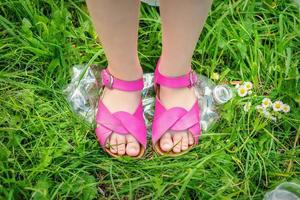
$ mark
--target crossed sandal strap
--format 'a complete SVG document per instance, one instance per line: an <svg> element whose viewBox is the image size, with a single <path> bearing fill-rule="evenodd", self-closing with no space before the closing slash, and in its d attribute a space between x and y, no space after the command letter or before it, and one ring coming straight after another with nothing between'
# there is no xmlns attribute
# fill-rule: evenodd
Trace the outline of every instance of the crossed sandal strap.
<svg viewBox="0 0 300 200"><path fill-rule="evenodd" d="M159 71L159 67L160 61L158 61L155 71L154 76L154 83L160 85L167 87L174 88L192 87L193 86L196 84L197 80L197 74L192 70L188 73L184 75L175 77L166 76L160 73Z"/></svg>
<svg viewBox="0 0 300 200"><path fill-rule="evenodd" d="M128 81L122 80L115 77L109 73L108 69L104 69L101 71L101 75L102 85L106 86L108 88L113 88L125 91L137 91L142 90L144 86L143 79L144 78L136 79L138 80Z"/></svg>
<svg viewBox="0 0 300 200"><path fill-rule="evenodd" d="M197 101L189 111L185 109L180 107L176 107L167 109L161 104L158 98L156 98L155 106L155 110L154 117L152 125L152 140L153 144L156 144L163 134L170 130L171 131L186 131L190 132L193 136L196 144L197 144L201 133L200 120L200 109Z"/></svg>
<svg viewBox="0 0 300 200"><path fill-rule="evenodd" d="M143 117L143 110L142 103L140 103L136 110L133 114L123 111L119 111L112 114L108 109L103 103L102 101L99 101L98 107L98 111L96 117L96 121L99 126L96 129L96 135L101 146L104 148L107 140L112 133L116 132L123 135L131 134L145 149L146 147L147 139L147 135L146 126Z"/></svg>

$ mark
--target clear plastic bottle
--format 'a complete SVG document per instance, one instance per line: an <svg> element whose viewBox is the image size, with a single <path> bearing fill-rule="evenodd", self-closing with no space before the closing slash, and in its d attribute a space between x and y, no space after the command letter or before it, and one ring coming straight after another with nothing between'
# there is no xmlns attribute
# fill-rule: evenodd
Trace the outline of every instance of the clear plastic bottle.
<svg viewBox="0 0 300 200"><path fill-rule="evenodd" d="M232 97L232 92L230 88L226 85L217 85L212 81L208 78L202 75L198 75L198 81L196 87L196 94L199 100L199 104L201 109L201 124L202 130L207 131L212 124L218 120L219 116L218 110L217 109L218 105L223 104L229 101Z"/></svg>
<svg viewBox="0 0 300 200"><path fill-rule="evenodd" d="M159 0L140 0L143 2L148 4L152 6L159 6Z"/></svg>
<svg viewBox="0 0 300 200"><path fill-rule="evenodd" d="M275 189L270 192L266 193L264 200L300 200L300 185L292 182L284 182L276 187Z"/></svg>

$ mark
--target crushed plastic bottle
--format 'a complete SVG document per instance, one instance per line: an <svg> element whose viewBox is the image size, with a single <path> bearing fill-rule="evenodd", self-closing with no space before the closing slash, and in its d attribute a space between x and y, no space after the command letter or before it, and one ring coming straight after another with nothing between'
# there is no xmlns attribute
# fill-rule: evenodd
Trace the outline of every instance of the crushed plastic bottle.
<svg viewBox="0 0 300 200"><path fill-rule="evenodd" d="M284 182L276 187L275 189L270 192L266 193L266 194L263 200L300 200L300 185L292 182Z"/></svg>
<svg viewBox="0 0 300 200"><path fill-rule="evenodd" d="M151 6L159 6L160 2L159 4L159 0L141 0L141 1L150 5Z"/></svg>
<svg viewBox="0 0 300 200"><path fill-rule="evenodd" d="M99 98L98 92L100 87L96 78L97 74L96 66L93 65L89 67L85 65L76 65L72 67L72 73L71 82L67 86L64 91L65 95L66 93L67 100L75 113L79 114L81 116L86 120L91 123L93 123L95 116L95 112L97 103L97 99Z"/></svg>
<svg viewBox="0 0 300 200"><path fill-rule="evenodd" d="M77 65L72 68L73 70L71 81L67 86L64 92L66 95L67 100L70 104L75 113L77 113L90 123L94 123L98 100L101 94L101 83L100 72L101 68L95 65L88 66L86 65ZM203 131L207 131L212 124L218 120L219 116L217 109L218 105L228 102L232 97L232 90L226 85L216 85L208 78L202 75L198 75L198 80L195 86L195 91L201 110L200 123ZM142 92L144 111L144 116L147 127L150 128L151 126L153 116L155 95L153 87L153 73L147 73L143 75L144 81L144 88Z"/></svg>
<svg viewBox="0 0 300 200"><path fill-rule="evenodd" d="M199 100L199 104L201 109L201 126L204 131L208 130L211 125L218 120L219 116L217 109L217 105L223 104L227 102L231 99L233 95L231 89L226 85L217 85L212 81L208 78L202 75L198 75L198 81L196 87L196 94Z"/></svg>

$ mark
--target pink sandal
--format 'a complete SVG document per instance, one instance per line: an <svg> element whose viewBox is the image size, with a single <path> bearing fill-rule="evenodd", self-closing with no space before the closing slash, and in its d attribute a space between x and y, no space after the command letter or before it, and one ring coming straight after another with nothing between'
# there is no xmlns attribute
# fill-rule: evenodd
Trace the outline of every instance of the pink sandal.
<svg viewBox="0 0 300 200"><path fill-rule="evenodd" d="M110 155L114 157L120 157L116 154L112 153L106 145L106 142L112 132L116 132L123 135L131 134L141 145L140 153L135 157L137 158L141 157L144 153L146 148L147 139L147 135L145 122L143 116L143 107L141 101L136 110L133 114L123 111L119 111L112 114L102 102L102 97L100 97L98 105L98 110L96 116L96 121L98 125L95 131L99 142L102 148ZM138 91L143 89L143 78L137 80L131 81L126 81L118 79L112 76L107 69L103 69L101 73L103 88L105 87L109 89L118 89L124 91Z"/></svg>
<svg viewBox="0 0 300 200"><path fill-rule="evenodd" d="M198 144L198 140L201 134L200 121L200 110L197 99L196 101L190 110L187 110L181 107L174 107L170 109L165 108L160 101L159 96L159 85L171 88L193 87L197 81L197 75L192 70L187 74L182 76L174 77L169 77L162 75L159 71L159 60L155 70L154 78L154 82L156 94L155 108L154 117L152 125L152 141L154 150L159 154L162 155L176 156L181 155L189 151L194 146ZM160 148L159 141L163 134L169 130L176 131L182 131L187 130L193 135L194 139L194 144L188 147L188 149L179 153L175 153L171 151L165 152Z"/></svg>

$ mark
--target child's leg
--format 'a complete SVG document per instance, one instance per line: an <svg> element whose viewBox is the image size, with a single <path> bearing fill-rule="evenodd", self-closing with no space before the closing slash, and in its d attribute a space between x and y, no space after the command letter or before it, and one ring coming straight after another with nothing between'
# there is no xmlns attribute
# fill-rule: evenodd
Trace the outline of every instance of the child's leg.
<svg viewBox="0 0 300 200"><path fill-rule="evenodd" d="M192 57L195 47L211 6L212 0L160 0L160 10L162 22L162 29L163 33L162 38L162 53L160 63L160 72L165 75L172 76L179 76L188 73L190 70ZM162 102L166 107L171 108L177 106L183 107L187 109L191 108L196 98L192 89L186 88L174 89L163 87L161 87L160 94L160 98ZM194 142L192 135L186 132L182 132L174 134L170 133L164 134L160 141L161 148L165 151L169 151L173 145L178 144L174 147L173 151L177 153L188 148L188 144L193 144Z"/></svg>
<svg viewBox="0 0 300 200"><path fill-rule="evenodd" d="M142 69L138 60L137 47L138 21L140 1L138 0L87 0L88 8L97 32L98 33L108 61L108 68L111 74L118 78L125 80L135 80L142 77ZM127 92L114 89L115 90L106 90L103 99L103 103L109 108L111 112L122 111L133 113L140 102L141 97L140 92ZM126 136L115 133L113 133L108 141L111 147L109 151L122 155L126 154L132 156L138 155L140 150L140 146L134 137L130 135Z"/></svg>

